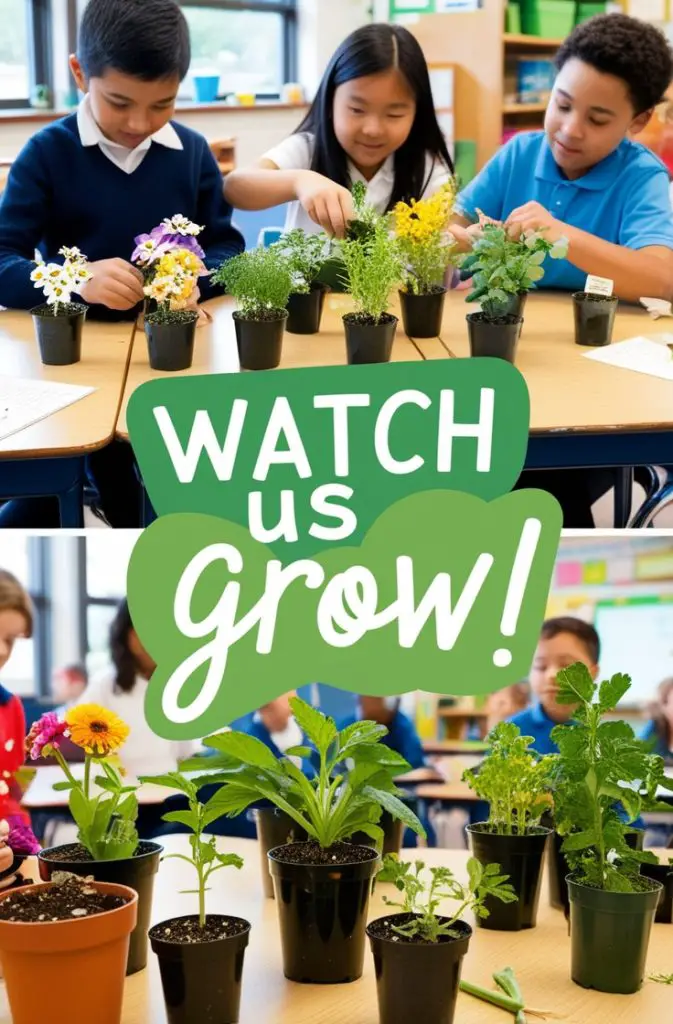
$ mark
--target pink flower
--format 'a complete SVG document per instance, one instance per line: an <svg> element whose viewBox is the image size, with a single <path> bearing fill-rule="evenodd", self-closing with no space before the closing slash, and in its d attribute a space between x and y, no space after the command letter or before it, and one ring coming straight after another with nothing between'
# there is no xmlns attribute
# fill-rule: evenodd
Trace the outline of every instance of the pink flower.
<svg viewBox="0 0 673 1024"><path fill-rule="evenodd" d="M33 856L40 852L41 847L31 828L24 824L20 824L11 828L6 841L11 850L16 854L22 855Z"/></svg>
<svg viewBox="0 0 673 1024"><path fill-rule="evenodd" d="M70 736L66 721L61 721L54 711L45 713L32 727L27 738L27 745L31 759L35 760L43 755L48 756L53 749L59 748L62 738Z"/></svg>

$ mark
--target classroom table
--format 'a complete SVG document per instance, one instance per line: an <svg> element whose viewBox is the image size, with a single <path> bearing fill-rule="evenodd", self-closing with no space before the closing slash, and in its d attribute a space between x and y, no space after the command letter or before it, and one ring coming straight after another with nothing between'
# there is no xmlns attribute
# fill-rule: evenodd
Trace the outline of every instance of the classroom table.
<svg viewBox="0 0 673 1024"><path fill-rule="evenodd" d="M27 787L21 803L29 810L64 809L68 807L68 791L54 790L54 785L64 780L63 770L57 765L43 765L34 769L35 775ZM164 787L150 783L138 784L137 780L129 776L125 776L124 785L139 785L136 795L140 805L153 805L162 803L171 795L172 791ZM84 763L70 763L69 768L76 781L82 781L84 777Z"/></svg>
<svg viewBox="0 0 673 1024"><path fill-rule="evenodd" d="M82 340L82 360L70 366L46 366L41 363L32 318L27 312L1 310L0 315L0 374L25 379L52 381L96 388L91 394L54 414L0 441L0 498L50 494L64 495L61 501L62 526L83 527L84 456L103 447L114 438L117 419L130 351L134 325L128 322L110 323L85 322Z"/></svg>
<svg viewBox="0 0 673 1024"><path fill-rule="evenodd" d="M212 876L206 905L210 912L243 916L253 925L244 962L240 1024L378 1024L373 961L367 944L363 978L348 985L299 985L283 977L276 904L262 895L258 846L255 840L217 839L219 850L239 853L244 859L243 869L228 868ZM475 930L463 968L464 979L493 988L492 972L513 965L528 1006L558 1013L565 1024L627 1024L670 1020L671 989L648 981L640 992L631 996L607 995L579 988L569 979L570 945L563 913L548 906L547 887L543 880L537 929L515 933ZM150 952L148 968L126 980L122 1024L164 1024L166 1019L156 957ZM152 923L196 911L196 896L177 892L193 888L193 869L181 860L163 860L155 883ZM502 1024L509 1019L504 1012L460 992L456 1016L456 1024ZM648 973L671 973L672 925L653 925L647 965ZM424 849L421 856L428 866L445 865L465 879L467 854L462 851ZM392 887L379 885L370 902L370 920L388 912L381 898L383 891L393 895ZM165 852L186 854L189 850L187 835L165 837ZM4 987L0 984L0 1024L10 1024ZM416 848L403 854L413 861L420 852Z"/></svg>
<svg viewBox="0 0 673 1024"><path fill-rule="evenodd" d="M526 379L531 399L531 428L526 464L527 469L575 468L609 466L624 468L642 465L667 465L673 462L673 384L669 381L607 365L585 358L586 350L574 344L573 309L571 297L564 293L532 293L528 298L516 365ZM353 307L351 296L331 294L327 296L320 335L308 336L285 334L281 368L344 364L346 360L342 315ZM463 291L448 293L440 338L407 339L400 320L393 350L394 361L468 357L469 347L465 315L477 307L466 304ZM231 298L220 298L204 304L213 321L197 329L194 364L185 374L235 372L239 369L231 314L235 306ZM141 383L167 375L150 369L143 332L138 331L135 339L117 429L118 436L127 440L126 409L130 395ZM622 304L615 320L614 342L638 335L656 335L666 331L666 320L657 325L643 309ZM625 472L616 483L616 525L625 526L630 510L631 474ZM392 310L399 314L398 298L393 299Z"/></svg>
<svg viewBox="0 0 673 1024"><path fill-rule="evenodd" d="M430 756L442 755L449 756L464 754L474 754L485 753L488 748L488 742L479 740L443 739L422 739L422 746L425 753Z"/></svg>

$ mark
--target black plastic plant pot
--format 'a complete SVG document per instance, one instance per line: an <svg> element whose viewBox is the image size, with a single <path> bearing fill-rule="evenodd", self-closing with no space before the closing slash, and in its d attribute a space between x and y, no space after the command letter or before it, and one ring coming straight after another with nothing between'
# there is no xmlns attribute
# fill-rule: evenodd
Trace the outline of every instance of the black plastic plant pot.
<svg viewBox="0 0 673 1024"><path fill-rule="evenodd" d="M54 306L44 304L31 310L40 352L42 364L57 366L69 365L79 362L81 358L81 348L82 330L88 307L82 304L72 303L60 305L58 315L54 315Z"/></svg>
<svg viewBox="0 0 673 1024"><path fill-rule="evenodd" d="M550 904L557 909L563 910L566 916L569 917L569 899L568 888L566 879L571 870L566 858L561 849L564 838L554 831L547 847L548 852L547 856ZM644 833L640 830L630 833L626 833L625 840L628 846L635 850L643 850ZM643 874L647 873L642 869Z"/></svg>
<svg viewBox="0 0 673 1024"><path fill-rule="evenodd" d="M240 926L236 934L205 942L171 942L166 936L166 928L172 929L183 922L195 922L196 915L165 921L153 927L149 933L152 948L158 958L168 1024L235 1024L239 1021L244 955L249 941L250 923L241 918L207 915L206 921L224 920L231 926Z"/></svg>
<svg viewBox="0 0 673 1024"><path fill-rule="evenodd" d="M284 859L288 846L269 851L269 859L278 911L285 978L296 982L322 984L348 983L360 978L363 970L366 920L372 879L379 865L379 857L375 850L367 848L368 858L344 864L329 864L291 863ZM293 844L305 846L314 844Z"/></svg>
<svg viewBox="0 0 673 1024"><path fill-rule="evenodd" d="M404 291L399 292L403 325L405 333L410 338L427 338L438 337L441 332L446 289L441 286L429 293L419 295Z"/></svg>
<svg viewBox="0 0 673 1024"><path fill-rule="evenodd" d="M192 366L196 324L199 314L195 311L189 313L181 311L183 315L175 322L163 318L167 315L157 312L145 315L144 328L147 340L150 366L153 370L168 371L179 371L187 369Z"/></svg>
<svg viewBox="0 0 673 1024"><path fill-rule="evenodd" d="M573 295L575 327L575 340L578 345L592 347L600 347L610 344L612 337L614 322L619 299L615 296L601 296L579 292Z"/></svg>
<svg viewBox="0 0 673 1024"><path fill-rule="evenodd" d="M289 333L305 335L319 333L325 298L328 291L328 286L318 282L314 282L309 293L292 293L289 298L288 305L288 316L286 328Z"/></svg>
<svg viewBox="0 0 673 1024"><path fill-rule="evenodd" d="M380 1024L408 1024L413 1021L425 1024L453 1024L463 959L467 953L472 930L465 922L457 921L452 928L458 933L458 938L443 937L438 943L407 941L396 936L391 927L407 923L412 915L401 913L377 919L368 926L367 930L374 961Z"/></svg>
<svg viewBox="0 0 673 1024"><path fill-rule="evenodd" d="M379 824L383 831L382 858L389 854L399 854L402 844L404 825L400 820L395 818L387 811L383 811ZM356 845L375 847L376 841L362 832L355 832L348 841Z"/></svg>
<svg viewBox="0 0 673 1024"><path fill-rule="evenodd" d="M257 808L254 813L257 827L257 834L261 857L262 878L264 893L267 898L274 898L273 884L269 868L268 854L271 849L294 842L305 842L308 838L308 834L288 815L277 807L270 806Z"/></svg>
<svg viewBox="0 0 673 1024"><path fill-rule="evenodd" d="M287 311L273 319L245 319L236 311L233 315L240 365L241 369L250 371L274 369L278 367L281 359L283 336L288 316Z"/></svg>
<svg viewBox="0 0 673 1024"><path fill-rule="evenodd" d="M505 307L504 312L508 315L512 315L523 318L528 292L523 292L515 295L511 295Z"/></svg>
<svg viewBox="0 0 673 1024"><path fill-rule="evenodd" d="M154 882L154 877L158 870L163 847L156 842L140 841L135 856L119 860L101 861L67 858L80 856L83 848L78 845L55 847L40 851L38 855L38 864L40 876L43 881L49 881L54 872L63 871L82 876L92 876L97 881L125 885L138 892L138 911L136 928L131 932L126 974L131 975L145 968L147 961L147 935L151 916Z"/></svg>
<svg viewBox="0 0 673 1024"><path fill-rule="evenodd" d="M347 360L348 365L357 365L389 362L398 321L393 314L384 314L379 323L366 319L361 314L351 313L343 317L346 338Z"/></svg>
<svg viewBox="0 0 673 1024"><path fill-rule="evenodd" d="M668 924L673 924L673 864L662 863L658 864L641 864L641 875L660 883L662 887L655 917L655 923Z"/></svg>
<svg viewBox="0 0 673 1024"><path fill-rule="evenodd" d="M494 863L499 864L517 894L517 901L508 903L489 897L484 904L489 913L488 918L477 918L477 926L493 930L516 931L535 927L539 900L543 859L546 845L550 830L539 826L528 835L500 835L490 831L486 822L467 826L470 847L475 858L484 866Z"/></svg>
<svg viewBox="0 0 673 1024"><path fill-rule="evenodd" d="M651 886L649 890L626 893L605 891L577 883L570 875L567 879L570 899L571 979L580 986L606 993L631 994L640 990L643 981L650 934L662 888L661 883L642 878L643 885Z"/></svg>
<svg viewBox="0 0 673 1024"><path fill-rule="evenodd" d="M522 317L511 314L507 314L491 320L482 312L466 314L471 357L486 357L503 359L513 364L515 360L516 350L523 322Z"/></svg>

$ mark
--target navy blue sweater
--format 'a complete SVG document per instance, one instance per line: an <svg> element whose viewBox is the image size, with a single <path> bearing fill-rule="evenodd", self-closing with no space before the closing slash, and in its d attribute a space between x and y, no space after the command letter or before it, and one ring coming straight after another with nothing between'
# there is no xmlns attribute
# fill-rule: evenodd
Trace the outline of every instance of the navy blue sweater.
<svg viewBox="0 0 673 1024"><path fill-rule="evenodd" d="M231 207L224 199L221 173L204 137L179 123L172 124L182 141L183 150L172 150L153 142L139 167L130 175L118 168L96 146L82 147L75 113L44 128L30 139L12 166L0 205L0 306L29 309L44 301L30 280L35 249L39 249L46 261L63 262L57 251L63 246L77 246L91 262L117 257L130 261L135 236L149 231L164 219L179 213L206 228L198 238L206 253L206 264L210 270L244 249L244 239L231 223ZM125 319L134 317L134 311L119 312L92 305L90 315L106 319ZM204 276L199 283L202 298L208 298L219 292Z"/></svg>

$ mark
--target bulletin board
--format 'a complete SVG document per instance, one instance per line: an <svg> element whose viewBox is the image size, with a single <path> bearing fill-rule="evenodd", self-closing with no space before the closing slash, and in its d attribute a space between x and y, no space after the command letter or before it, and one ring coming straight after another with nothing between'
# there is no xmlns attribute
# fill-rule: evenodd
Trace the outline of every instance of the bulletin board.
<svg viewBox="0 0 673 1024"><path fill-rule="evenodd" d="M647 703L655 697L657 687L664 678L673 676L673 597L653 598L626 599L617 601L600 601L596 603L594 624L601 641L601 680L619 672L626 673L632 677L632 686L623 703L629 705Z"/></svg>

